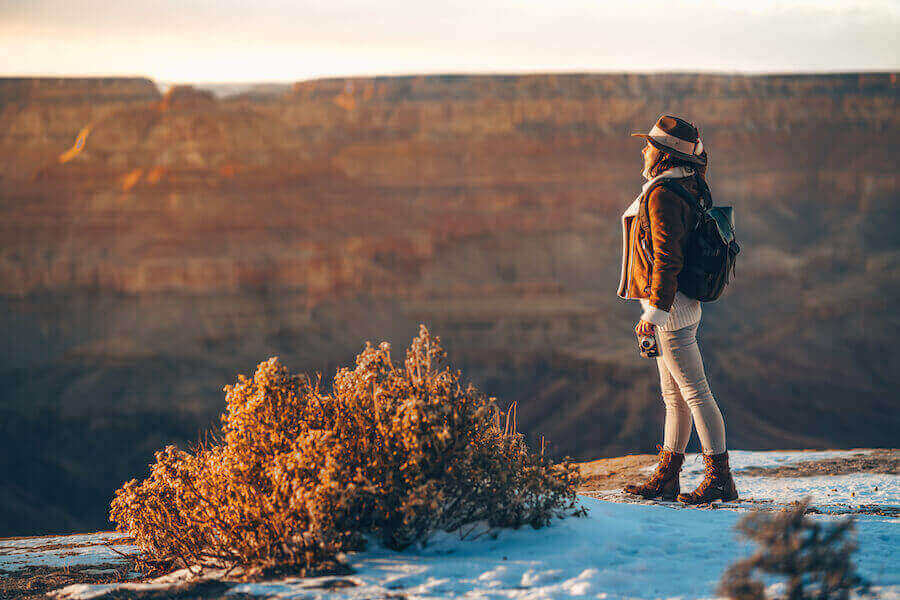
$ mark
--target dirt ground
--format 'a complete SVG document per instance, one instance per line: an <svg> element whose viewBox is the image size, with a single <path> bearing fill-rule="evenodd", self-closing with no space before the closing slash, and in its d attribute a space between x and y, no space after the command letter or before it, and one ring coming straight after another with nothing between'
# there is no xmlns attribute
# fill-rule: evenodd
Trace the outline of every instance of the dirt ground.
<svg viewBox="0 0 900 600"><path fill-rule="evenodd" d="M586 492L601 489L610 489L621 488L627 483L638 481L646 479L647 475L642 469L656 465L656 455L643 454L600 459L594 461L578 463L579 470L586 479L579 488L579 492Z"/></svg>

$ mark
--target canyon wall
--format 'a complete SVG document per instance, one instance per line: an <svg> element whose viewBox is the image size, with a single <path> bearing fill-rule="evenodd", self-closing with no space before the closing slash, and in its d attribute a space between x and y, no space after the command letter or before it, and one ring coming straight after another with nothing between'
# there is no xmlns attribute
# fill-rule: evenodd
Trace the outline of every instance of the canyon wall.
<svg viewBox="0 0 900 600"><path fill-rule="evenodd" d="M710 381L725 416L731 448L896 445L900 266L898 212L898 90L896 73L754 76L679 74L589 74L383 77L305 81L286 88L266 85L226 97L198 87L174 86L164 94L148 79L0 79L0 327L0 423L5 446L0 448L0 534L103 528L107 500L121 480L143 474L154 450L169 442L196 443L199 429L214 423L223 406L222 387L273 354L297 371L321 371L327 380L369 341L391 340L399 357L422 321L444 340L452 362L503 405L518 400L520 427L532 442L544 434L553 453L584 459L650 450L661 435L663 413L655 364L636 355L632 329L640 310L615 296L621 259L621 213L639 191L642 141L627 134L648 129L660 113L671 111L697 123L710 153L709 182L717 203L735 206L740 254L736 279L721 301L705 305L699 339Z"/></svg>

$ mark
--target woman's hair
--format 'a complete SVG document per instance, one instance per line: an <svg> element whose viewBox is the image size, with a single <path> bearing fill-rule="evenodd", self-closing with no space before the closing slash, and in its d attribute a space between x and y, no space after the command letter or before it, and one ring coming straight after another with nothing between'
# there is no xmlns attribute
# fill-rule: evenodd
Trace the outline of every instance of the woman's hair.
<svg viewBox="0 0 900 600"><path fill-rule="evenodd" d="M648 174L653 177L664 171L674 167L683 166L691 168L699 174L704 180L706 174L708 162L708 154L705 148L700 155L707 163L702 165L693 163L679 158L657 147L658 152L658 156L655 163L648 169Z"/></svg>

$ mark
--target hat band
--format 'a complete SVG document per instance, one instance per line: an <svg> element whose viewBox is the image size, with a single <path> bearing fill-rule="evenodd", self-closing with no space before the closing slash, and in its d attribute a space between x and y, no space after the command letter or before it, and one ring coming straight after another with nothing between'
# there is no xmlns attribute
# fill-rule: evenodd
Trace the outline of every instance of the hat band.
<svg viewBox="0 0 900 600"><path fill-rule="evenodd" d="M692 142L670 135L658 127L658 125L654 125L647 136L651 138L665 146L669 147L684 154L694 155L699 146L699 151L697 154L702 154L702 144L698 137L698 142Z"/></svg>

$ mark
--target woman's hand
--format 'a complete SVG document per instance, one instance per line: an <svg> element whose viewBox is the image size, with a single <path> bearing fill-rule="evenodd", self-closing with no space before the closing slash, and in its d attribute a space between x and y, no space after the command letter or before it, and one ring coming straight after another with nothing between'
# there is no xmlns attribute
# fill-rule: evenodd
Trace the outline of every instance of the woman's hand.
<svg viewBox="0 0 900 600"><path fill-rule="evenodd" d="M652 323L644 320L640 320L636 326L635 329L636 334L641 335L654 335L655 325Z"/></svg>

